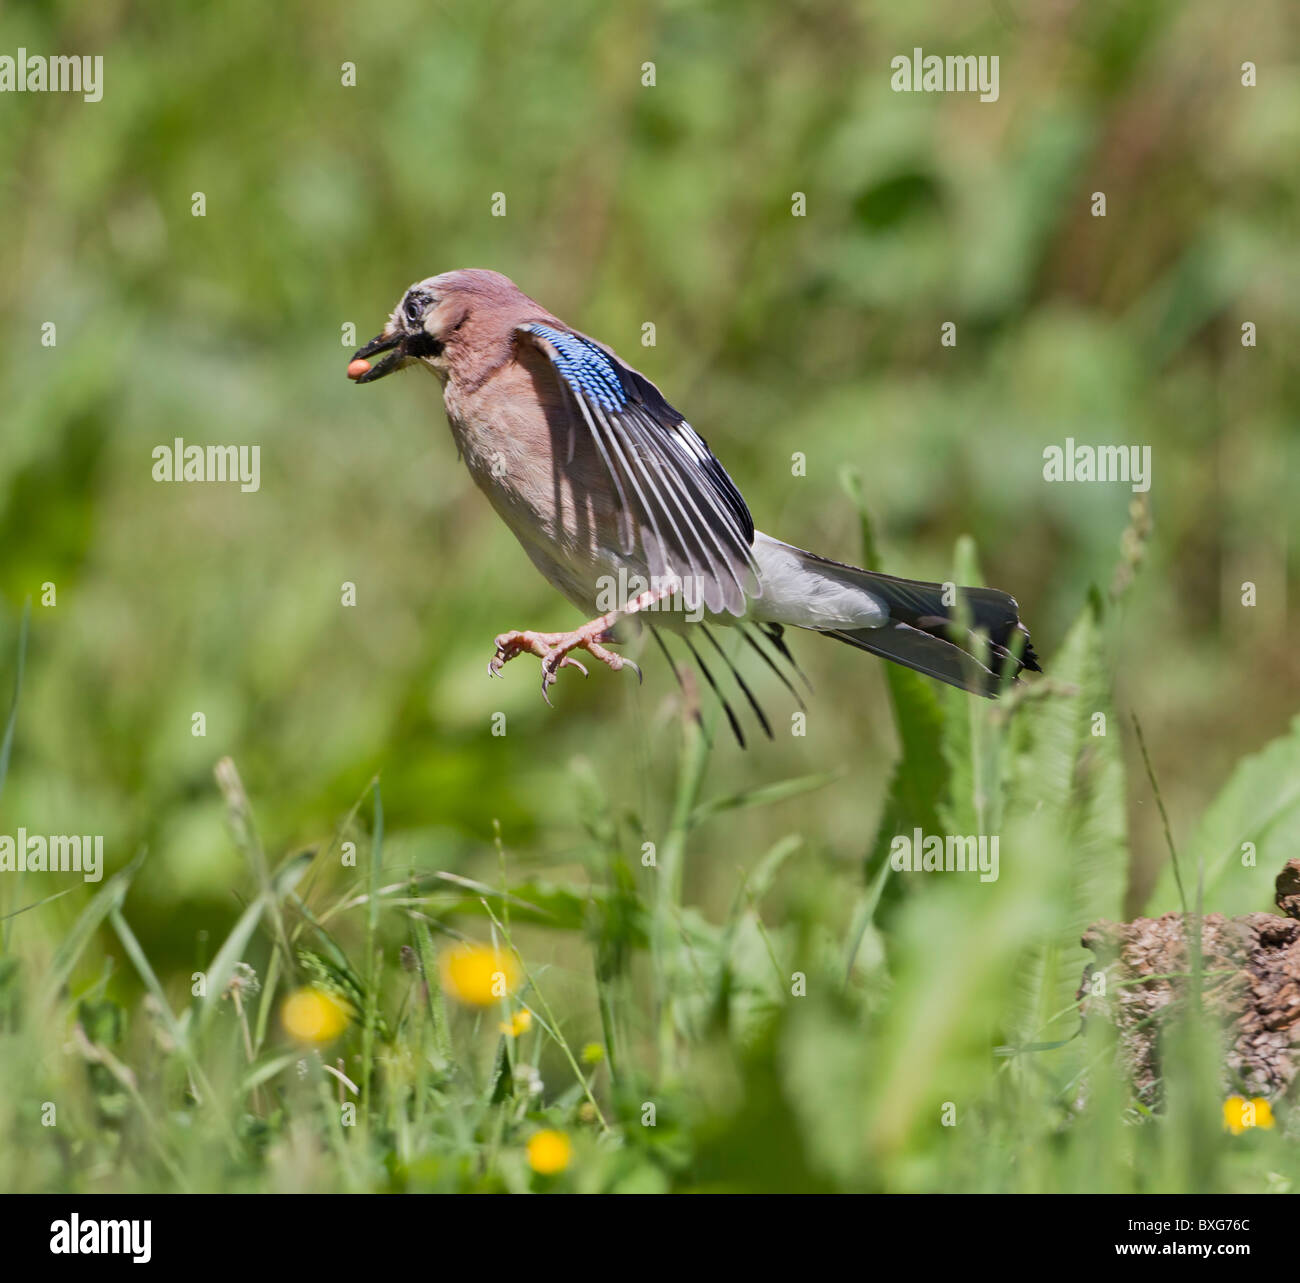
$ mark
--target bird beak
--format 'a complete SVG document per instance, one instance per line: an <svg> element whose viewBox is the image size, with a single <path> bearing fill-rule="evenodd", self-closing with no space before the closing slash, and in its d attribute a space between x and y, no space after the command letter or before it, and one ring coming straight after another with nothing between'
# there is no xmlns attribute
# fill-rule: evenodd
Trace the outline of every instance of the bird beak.
<svg viewBox="0 0 1300 1283"><path fill-rule="evenodd" d="M357 384L370 382L383 377L397 369L404 363L408 355L401 346L405 336L399 333L390 335L382 333L357 350L348 368L349 377ZM381 352L388 352L384 359L372 366L368 364L368 358Z"/></svg>

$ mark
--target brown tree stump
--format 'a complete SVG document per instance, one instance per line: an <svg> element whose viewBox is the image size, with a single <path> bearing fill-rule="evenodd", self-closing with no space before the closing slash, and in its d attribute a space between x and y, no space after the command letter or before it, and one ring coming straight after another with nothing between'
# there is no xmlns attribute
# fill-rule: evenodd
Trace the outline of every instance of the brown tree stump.
<svg viewBox="0 0 1300 1283"><path fill-rule="evenodd" d="M1258 912L1229 919L1215 912L1202 917L1201 936L1204 1010L1224 1024L1226 1045L1223 1081L1225 1091L1276 1099L1286 1093L1300 1069L1300 860L1292 859L1276 879L1276 903L1286 916ZM1097 1016L1115 1023L1122 1055L1139 1100L1150 1107L1160 1104L1160 1039L1165 1020L1189 998L1189 920L1180 913L1168 913L1156 919L1140 918L1126 924L1100 921L1087 928L1081 943L1096 956L1085 970L1079 994L1085 1019ZM1108 985L1104 1000L1095 993L1096 974L1103 968L1111 980L1146 982Z"/></svg>

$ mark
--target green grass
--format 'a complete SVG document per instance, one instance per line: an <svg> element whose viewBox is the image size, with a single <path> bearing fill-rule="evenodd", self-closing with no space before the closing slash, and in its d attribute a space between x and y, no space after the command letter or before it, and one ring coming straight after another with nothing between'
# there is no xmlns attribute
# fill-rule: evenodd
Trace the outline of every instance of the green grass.
<svg viewBox="0 0 1300 1283"><path fill-rule="evenodd" d="M1092 916L1178 910L1162 808L1191 903L1229 913L1265 908L1300 815L1300 676L1286 604L1299 599L1300 523L1287 520L1300 458L1300 289L1292 264L1300 181L1295 36L1283 7L1215 3L1037 7L762 0L575 0L540 17L526 0L387 0L379 23L338 1L167 6L7 4L0 48L104 54L104 99L5 94L0 181L0 700L20 681L21 703L0 708L0 831L103 833L105 882L0 875L0 1184L28 1188L473 1188L544 1184L524 1158L536 1127L565 1129L577 1150L557 1188L1280 1188L1295 1181L1282 1128L1223 1137L1202 1061L1213 1039L1173 1036L1168 1114L1145 1117L1108 1069L1104 1020L1077 1032L1078 933ZM1048 673L1028 692L991 708L808 636L792 641L812 684L806 736L791 735L792 701L767 672L747 669L777 731L746 753L695 732L670 674L651 652L643 688L605 673L559 685L550 711L524 669L483 677L495 633L578 624L457 464L432 381L414 374L352 389L343 366L414 279L467 264L494 268L639 367L710 441L765 531L822 554L924 579L980 579L1016 594ZM460 938L516 946L529 978L511 1003L473 1012L422 981ZM1130 516L1128 487L1045 485L1041 451L1065 440L1151 445L1151 507ZM890 839L918 825L928 832L1001 832L999 882L892 874ZM889 58L914 47L1001 57L1001 99L891 92ZM174 439L261 447L261 490L153 482L151 452ZM309 982L346 996L353 1023L317 1056L284 1032L284 999ZM523 1002L533 1027L505 1044L497 1028ZM1137 715L1164 805L1156 805L1133 728Z"/></svg>
<svg viewBox="0 0 1300 1283"><path fill-rule="evenodd" d="M0 966L0 1151L7 1190L751 1190L1286 1191L1300 1178L1286 1102L1275 1102L1277 1126L1232 1137L1223 1131L1217 1031L1192 1000L1165 1030L1164 1109L1154 1113L1132 1098L1105 1018L1082 1022L1075 994L1087 956L1077 941L1088 921L1120 915L1128 863L1119 721L1097 737L1094 713L1111 710L1104 676L1106 609L1097 596L1071 630L1045 682L992 704L942 692L936 709L905 682L890 686L904 744L933 733L947 768L936 796L932 761L903 753L893 796L924 794L949 831L1001 834L999 879L898 874L871 856L857 869L811 858L807 833L774 831L767 856L736 872L729 910L714 921L684 896L684 866L703 850L725 860L727 822L801 793L810 807L827 779L814 777L723 795L709 789L710 735L689 716L680 723L677 782L662 838L648 845L641 819L576 766L588 839L567 878L522 877L516 856L498 835L493 884L391 855L378 779L324 841L274 859L262 847L251 799L230 760L216 768L232 839L246 860L242 912L225 940L196 939L193 975L158 975L123 908L149 854L104 881L52 953L40 903L7 916ZM481 1008L444 992L438 954L470 940L517 960L517 987ZM280 1022L284 999L306 985L332 996L351 1016L342 1034L321 1044L294 1040ZM574 1149L563 1172L533 1171L527 1143L543 1129L564 1132ZM522 1010L532 1019L516 1037L500 1028ZM1267 896L1268 870L1254 870L1255 904ZM1185 979L1194 998L1207 981L1196 966Z"/></svg>

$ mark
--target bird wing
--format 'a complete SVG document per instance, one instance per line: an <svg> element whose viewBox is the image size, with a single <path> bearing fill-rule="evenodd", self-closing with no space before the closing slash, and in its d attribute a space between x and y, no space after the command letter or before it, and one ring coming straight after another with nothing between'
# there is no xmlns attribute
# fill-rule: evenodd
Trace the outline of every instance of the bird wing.
<svg viewBox="0 0 1300 1283"><path fill-rule="evenodd" d="M590 338L547 322L536 321L517 326L516 334L546 355L564 395L571 401L571 422L587 428L611 481L618 508L619 536L624 554L631 554L639 538L652 576L678 577L710 611L744 615L747 598L760 596L761 588L753 551L754 523L740 492L700 435L669 405L653 384Z"/></svg>

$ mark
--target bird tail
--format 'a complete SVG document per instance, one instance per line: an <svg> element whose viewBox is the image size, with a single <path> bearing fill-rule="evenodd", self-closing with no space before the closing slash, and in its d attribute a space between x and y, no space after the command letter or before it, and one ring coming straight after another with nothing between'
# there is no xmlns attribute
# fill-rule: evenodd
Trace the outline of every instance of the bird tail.
<svg viewBox="0 0 1300 1283"><path fill-rule="evenodd" d="M818 627L817 631L961 689L995 699L1009 670L1013 681L1021 671L1041 671L1026 626L1020 621L1018 603L1007 593L991 588L956 588L928 582L904 579L844 565L804 552L804 557L832 570L837 580L863 590L883 604L888 616L877 626Z"/></svg>
<svg viewBox="0 0 1300 1283"><path fill-rule="evenodd" d="M995 699L1009 668L1013 679L1023 670L1041 671L1025 625L1020 621L1016 600L1003 591L985 588L957 588L953 605L944 605L951 591L938 584L901 579L861 569L862 586L884 601L889 611L888 621L879 627L827 630L824 634L964 690Z"/></svg>

